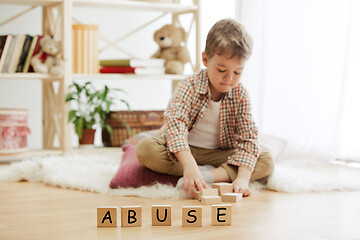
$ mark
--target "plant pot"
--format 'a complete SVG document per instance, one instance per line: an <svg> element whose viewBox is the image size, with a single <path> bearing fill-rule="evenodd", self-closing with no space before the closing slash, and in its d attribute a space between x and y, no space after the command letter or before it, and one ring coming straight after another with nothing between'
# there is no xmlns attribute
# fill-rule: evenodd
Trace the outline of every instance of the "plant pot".
<svg viewBox="0 0 360 240"><path fill-rule="evenodd" d="M83 138L79 139L79 144L82 145L93 145L94 143L94 138L96 130L97 129L83 129L82 137Z"/></svg>

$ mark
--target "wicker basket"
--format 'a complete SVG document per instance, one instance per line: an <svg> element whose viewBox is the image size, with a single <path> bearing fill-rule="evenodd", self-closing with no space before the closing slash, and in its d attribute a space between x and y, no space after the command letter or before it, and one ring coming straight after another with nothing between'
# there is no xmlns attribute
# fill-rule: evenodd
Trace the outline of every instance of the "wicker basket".
<svg viewBox="0 0 360 240"><path fill-rule="evenodd" d="M164 111L117 111L115 112L110 112L105 122L105 123L110 125L113 129L113 137L114 138L110 139L110 134L105 130L102 131L102 139L105 146L119 147L123 144L125 140L131 137L130 133L126 127L123 123L124 120L132 129L134 135L142 132L151 130L158 129L163 125L164 121Z"/></svg>

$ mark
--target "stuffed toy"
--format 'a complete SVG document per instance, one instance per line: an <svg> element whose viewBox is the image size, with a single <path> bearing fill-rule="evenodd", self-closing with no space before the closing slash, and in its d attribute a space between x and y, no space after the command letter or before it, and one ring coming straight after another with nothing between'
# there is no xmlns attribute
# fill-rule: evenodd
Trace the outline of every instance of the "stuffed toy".
<svg viewBox="0 0 360 240"><path fill-rule="evenodd" d="M46 35L40 39L39 43L40 47L40 51L36 55L32 57L31 61L31 65L35 72L42 73L48 73L51 75L58 77L62 77L64 73L64 66L63 62L61 58L60 49L60 43L49 36Z"/></svg>
<svg viewBox="0 0 360 240"><path fill-rule="evenodd" d="M190 58L187 49L183 45L184 41L185 43L186 35L185 31L183 28L172 25L165 25L154 33L154 39L159 46L158 51L151 58L161 58L165 60L164 66L165 68L165 73L170 74L182 74L184 69L184 65L188 62L190 62Z"/></svg>

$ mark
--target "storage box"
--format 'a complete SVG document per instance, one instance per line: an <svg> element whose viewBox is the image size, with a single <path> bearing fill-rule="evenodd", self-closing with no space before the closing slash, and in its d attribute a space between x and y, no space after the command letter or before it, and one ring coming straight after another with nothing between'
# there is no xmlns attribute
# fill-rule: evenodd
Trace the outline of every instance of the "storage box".
<svg viewBox="0 0 360 240"><path fill-rule="evenodd" d="M0 109L0 154L9 154L21 152L27 150L27 136L30 132L27 121L28 119L28 111L21 109Z"/></svg>
<svg viewBox="0 0 360 240"><path fill-rule="evenodd" d="M99 47L98 25L91 25L77 24L73 26L73 73L93 74L97 74L99 71L98 49Z"/></svg>
<svg viewBox="0 0 360 240"><path fill-rule="evenodd" d="M105 130L102 131L102 139L105 146L119 147L123 144L125 140L131 137L131 135L126 127L123 122L124 121L129 125L132 130L134 135L142 132L151 130L158 129L163 125L164 121L164 111L118 111L109 113L105 123L110 125L113 129L113 137L114 138L110 139L110 134Z"/></svg>

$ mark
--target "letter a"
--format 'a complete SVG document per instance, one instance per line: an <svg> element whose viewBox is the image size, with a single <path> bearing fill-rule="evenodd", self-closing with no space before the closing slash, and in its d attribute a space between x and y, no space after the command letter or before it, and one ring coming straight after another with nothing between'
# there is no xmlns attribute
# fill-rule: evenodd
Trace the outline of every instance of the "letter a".
<svg viewBox="0 0 360 240"><path fill-rule="evenodd" d="M111 214L110 216L110 211L108 210L102 220L102 223L104 223L106 219L109 219L110 223L112 223Z"/></svg>
<svg viewBox="0 0 360 240"><path fill-rule="evenodd" d="M102 207L97 207L97 227L117 227L117 210L118 210L116 206L100 206Z"/></svg>

